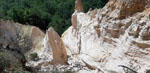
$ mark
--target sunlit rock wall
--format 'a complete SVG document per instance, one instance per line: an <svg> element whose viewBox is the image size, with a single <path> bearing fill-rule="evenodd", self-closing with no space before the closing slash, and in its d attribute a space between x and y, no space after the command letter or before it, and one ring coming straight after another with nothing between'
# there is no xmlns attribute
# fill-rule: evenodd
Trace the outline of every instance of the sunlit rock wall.
<svg viewBox="0 0 150 73"><path fill-rule="evenodd" d="M62 36L62 38L67 49L67 54L75 58L79 59L83 61L83 63L88 64L96 70L99 70L100 73L123 73L125 72L122 66L125 66L139 73L145 73L150 67L149 60L150 62L150 53L149 55L150 49L150 33L150 2L149 0L109 0L109 1L104 8L100 9L95 9L92 11L88 11L87 13L79 12L75 11L72 16L72 20L73 24L68 30L66 30ZM134 71L128 70L132 72ZM122 65L121 67L119 66Z"/></svg>

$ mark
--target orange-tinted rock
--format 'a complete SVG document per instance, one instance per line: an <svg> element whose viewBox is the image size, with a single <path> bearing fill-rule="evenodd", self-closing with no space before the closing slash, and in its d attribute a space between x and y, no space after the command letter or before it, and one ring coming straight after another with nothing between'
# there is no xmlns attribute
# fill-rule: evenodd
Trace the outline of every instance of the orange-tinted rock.
<svg viewBox="0 0 150 73"><path fill-rule="evenodd" d="M134 41L132 43L138 46L138 47L143 49L148 48L150 47L150 44L146 43L141 43Z"/></svg>
<svg viewBox="0 0 150 73"><path fill-rule="evenodd" d="M57 33L58 32L54 32L56 31L51 27L50 27L47 32L49 45L51 45L51 46L53 53L53 57L52 64L56 65L59 64L67 64L67 57L66 50L64 46L64 44L60 37Z"/></svg>
<svg viewBox="0 0 150 73"><path fill-rule="evenodd" d="M114 17L118 19L123 19L127 17L135 15L136 13L144 11L145 9L146 8L150 6L149 2L150 2L149 0L110 0L104 8L110 10L106 12L109 16L110 14L110 17Z"/></svg>
<svg viewBox="0 0 150 73"><path fill-rule="evenodd" d="M72 26L75 28L77 28L77 16L78 15L74 14L72 16Z"/></svg>
<svg viewBox="0 0 150 73"><path fill-rule="evenodd" d="M42 44L41 43L45 36L45 35L40 29L36 27L32 27L31 32L31 37L34 49L35 48L41 48L42 46L41 47Z"/></svg>
<svg viewBox="0 0 150 73"><path fill-rule="evenodd" d="M80 0L76 0L76 3L75 8L77 11L78 12L82 12L83 10L82 1Z"/></svg>
<svg viewBox="0 0 150 73"><path fill-rule="evenodd" d="M42 40L45 36L45 35L39 28L35 27L33 27L31 33L31 37L34 41L35 39L35 42L39 42L37 41L42 38Z"/></svg>
<svg viewBox="0 0 150 73"><path fill-rule="evenodd" d="M144 40L150 40L150 27L148 27L145 29L144 30L142 33L141 38Z"/></svg>
<svg viewBox="0 0 150 73"><path fill-rule="evenodd" d="M97 67L91 66L91 65L87 63L83 60L83 64L84 62L87 67L88 68L92 70L95 70L96 68Z"/></svg>

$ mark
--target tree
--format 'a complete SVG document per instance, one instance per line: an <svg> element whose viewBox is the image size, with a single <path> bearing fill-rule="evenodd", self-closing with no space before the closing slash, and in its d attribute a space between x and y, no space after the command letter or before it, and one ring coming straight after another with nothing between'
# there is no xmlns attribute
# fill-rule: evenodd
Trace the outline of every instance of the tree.
<svg viewBox="0 0 150 73"><path fill-rule="evenodd" d="M90 9L89 8L95 9L96 8L102 8L103 7L102 4L102 0L82 0L84 11L85 12L86 12Z"/></svg>

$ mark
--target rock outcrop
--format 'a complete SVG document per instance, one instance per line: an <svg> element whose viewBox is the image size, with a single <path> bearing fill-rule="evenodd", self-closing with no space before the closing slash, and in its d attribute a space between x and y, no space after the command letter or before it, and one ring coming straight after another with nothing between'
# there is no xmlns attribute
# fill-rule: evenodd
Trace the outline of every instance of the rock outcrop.
<svg viewBox="0 0 150 73"><path fill-rule="evenodd" d="M76 0L75 5L75 11L72 15L72 25L76 30L77 28L77 22L78 24L77 17L77 13L83 12L83 10L82 1L80 0Z"/></svg>
<svg viewBox="0 0 150 73"><path fill-rule="evenodd" d="M31 34L30 30L32 29L31 27L27 25L27 26L22 25L18 23L15 23L11 21L5 21L1 20L0 23L0 34L1 32L0 37L0 43L3 49L4 48L10 48L11 50L15 50L19 52L25 53L30 50L32 45L33 45L32 42L34 41L30 41L33 39L28 37L31 35L29 34Z"/></svg>
<svg viewBox="0 0 150 73"><path fill-rule="evenodd" d="M60 64L64 65L67 64L67 56L65 47L63 42L60 37L57 33L58 32L54 32L56 31L51 27L50 27L47 32L47 37L48 41L47 39L48 43L46 44L51 45L53 56L52 64Z"/></svg>
<svg viewBox="0 0 150 73"><path fill-rule="evenodd" d="M46 33L46 34L41 30L37 27L28 25L24 25L17 23L16 23L12 21L8 21L0 20L0 50L1 48L6 49L12 51L14 51L24 56L25 56L27 64L26 62L27 67L28 66L35 67L41 68L42 67L44 63L47 63L51 65L56 65L60 64L63 65L68 64L67 61L68 60L65 47L63 43L63 42L60 37L51 26L49 29ZM33 57L34 58L37 57L36 61L32 61ZM41 63L42 65L40 65Z"/></svg>
<svg viewBox="0 0 150 73"><path fill-rule="evenodd" d="M150 54L149 56L150 48L150 40L149 36L150 18L149 19L150 11L149 13L150 7L150 1L148 0L109 0L109 1L104 8L100 9L96 9L92 11L90 11L86 13L80 12L76 12L76 10L71 18L75 21L72 21L72 25L67 31L66 30L62 36L65 46L67 49L67 53L68 55L78 59L78 61L81 61L81 64L85 62L88 66L96 68L95 70L98 70L98 73L122 73L126 72L124 68L124 67L128 67L129 73L134 73L134 71L138 72L139 73L145 73L147 69L148 71L150 68L150 64L148 63L150 60ZM78 72L83 72L86 70L82 71L82 70ZM122 66L120 68L120 65L124 65ZM77 28L77 30L75 29L73 28ZM93 71L92 69L91 72Z"/></svg>
<svg viewBox="0 0 150 73"><path fill-rule="evenodd" d="M36 68L41 71L51 71L55 69L61 71L62 73L66 70L70 70L76 73L125 73L123 72L130 73L144 73L150 69L150 53L149 55L150 49L150 0L109 0L109 1L104 8L100 9L91 10L86 13L82 13L83 9L81 0L77 0L76 3L75 11L72 15L72 25L65 31L61 37L55 32L53 28L50 27L46 32L46 34L42 32L39 28L32 26L27 25L27 26L12 22L13 21L0 21L0 47L7 48L23 53L27 57L27 61L26 65ZM33 61L29 59L31 53L36 53L39 57L38 61Z"/></svg>
<svg viewBox="0 0 150 73"><path fill-rule="evenodd" d="M80 0L76 0L75 9L76 10L78 11L76 12L83 12L83 10L82 1Z"/></svg>
<svg viewBox="0 0 150 73"><path fill-rule="evenodd" d="M72 25L76 30L77 28L77 18L76 11L72 16Z"/></svg>

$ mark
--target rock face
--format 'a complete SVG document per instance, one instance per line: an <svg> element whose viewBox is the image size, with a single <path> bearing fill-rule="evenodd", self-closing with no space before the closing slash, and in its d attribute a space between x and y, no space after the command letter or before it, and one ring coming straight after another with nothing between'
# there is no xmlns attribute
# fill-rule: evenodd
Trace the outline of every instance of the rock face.
<svg viewBox="0 0 150 73"><path fill-rule="evenodd" d="M30 36L30 32L31 34L30 30L33 29L29 26L25 26L18 23L15 23L11 21L5 21L1 20L0 23L0 34L1 32L0 37L0 43L3 49L4 48L9 48L13 50L17 50L16 51L24 53L30 50L31 46L33 45L31 40L33 40L27 36Z"/></svg>
<svg viewBox="0 0 150 73"><path fill-rule="evenodd" d="M31 32L31 37L33 45L33 47L37 49L38 47L38 49L42 48L42 44L41 46L44 36L45 38L45 33L43 33L40 29L36 27L32 27Z"/></svg>
<svg viewBox="0 0 150 73"><path fill-rule="evenodd" d="M54 65L63 64L63 65L67 64L67 56L65 47L63 43L63 42L60 37L57 33L53 28L49 28L49 29L46 33L46 34L44 33L38 28L34 26L27 25L23 25L18 23L16 23L12 21L8 21L0 20L0 49L2 48L7 49L11 51L14 51L20 54L25 56L27 62L26 65L28 66L41 68L45 63L52 65ZM36 53L39 59L37 61L33 61L30 59L32 55L33 57L31 58L34 58L35 57L33 53ZM40 68L39 70L41 70Z"/></svg>
<svg viewBox="0 0 150 73"><path fill-rule="evenodd" d="M100 9L91 10L86 13L82 13L83 9L82 5L81 0L76 0L76 7L75 11L72 15L72 26L67 29L63 34L61 38L54 30L53 28L49 28L46 33L46 34L42 32L39 28L32 26L27 26L16 23L9 21L0 21L0 47L7 48L21 52L26 56L27 60L26 65L36 68L41 71L51 71L55 69L59 70L63 73L65 69L66 70L70 70L76 73L144 73L150 69L150 31L150 0L109 0L109 1L104 8ZM36 52L39 57L39 61L32 61L27 57ZM41 73L43 72L38 72Z"/></svg>
<svg viewBox="0 0 150 73"><path fill-rule="evenodd" d="M72 25L76 30L77 28L77 18L76 11L72 16Z"/></svg>
<svg viewBox="0 0 150 73"><path fill-rule="evenodd" d="M148 71L150 68L150 63L149 65L150 57L150 53L149 55L150 49L150 38L149 34L150 28L149 30L150 24L150 17L149 19L150 11L150 1L148 0L109 0L109 1L104 8L100 9L96 9L92 11L86 12L88 13L79 12L75 12L72 17L73 21L74 20L72 25L67 31L66 30L62 36L65 46L67 49L67 54L72 57L77 59L83 63L91 67L94 67L95 70L98 70L99 73L123 73L127 71L124 71L125 66L126 67L130 68L129 73L134 73L134 71L138 72L139 73L145 73L147 69ZM78 28L77 30L73 29L77 27ZM78 72L82 72L82 69L81 71ZM119 66L122 65L124 66Z"/></svg>
<svg viewBox="0 0 150 73"><path fill-rule="evenodd" d="M52 45L51 46L53 53L53 57L52 64L65 64L63 65L67 64L67 56L65 47L63 43L63 42L60 37L54 29L50 27L47 32L48 41L47 39L48 43L49 41L48 45Z"/></svg>

